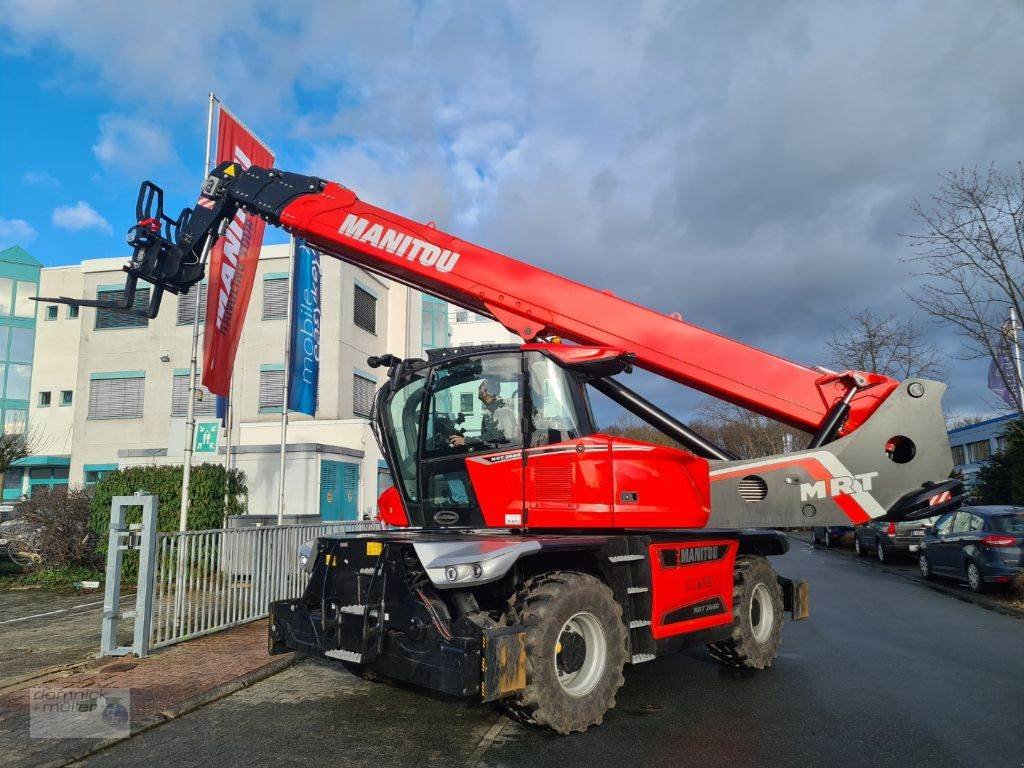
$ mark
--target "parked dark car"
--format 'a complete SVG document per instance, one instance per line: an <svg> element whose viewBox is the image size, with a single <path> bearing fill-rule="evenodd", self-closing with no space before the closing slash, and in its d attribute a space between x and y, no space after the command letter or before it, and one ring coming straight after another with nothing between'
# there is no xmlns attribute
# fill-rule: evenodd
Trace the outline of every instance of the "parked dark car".
<svg viewBox="0 0 1024 768"><path fill-rule="evenodd" d="M841 543L842 539L851 534L855 529L851 526L830 526L828 527L814 527L812 530L813 544L822 544L830 548Z"/></svg>
<svg viewBox="0 0 1024 768"><path fill-rule="evenodd" d="M928 518L923 520L902 522L873 521L857 527L854 532L854 549L859 556L874 556L882 563L888 562L902 556L916 556L920 545L924 538L926 529L935 522L938 518Z"/></svg>
<svg viewBox="0 0 1024 768"><path fill-rule="evenodd" d="M923 577L943 576L966 580L972 591L981 592L991 585L1009 582L1024 569L1024 508L1007 506L974 506L941 516L925 535L919 553L919 567Z"/></svg>

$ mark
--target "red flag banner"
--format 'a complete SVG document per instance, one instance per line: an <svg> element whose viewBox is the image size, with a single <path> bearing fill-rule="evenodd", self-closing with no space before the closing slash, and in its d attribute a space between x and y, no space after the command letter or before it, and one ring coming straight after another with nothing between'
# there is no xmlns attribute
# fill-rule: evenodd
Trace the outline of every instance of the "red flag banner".
<svg viewBox="0 0 1024 768"><path fill-rule="evenodd" d="M265 225L261 219L240 210L226 229L225 236L215 245L210 254L202 381L210 392L227 397L233 366L255 278ZM254 165L261 167L273 167L274 156L254 135L221 105L219 113L216 165L229 160L237 162L244 168Z"/></svg>

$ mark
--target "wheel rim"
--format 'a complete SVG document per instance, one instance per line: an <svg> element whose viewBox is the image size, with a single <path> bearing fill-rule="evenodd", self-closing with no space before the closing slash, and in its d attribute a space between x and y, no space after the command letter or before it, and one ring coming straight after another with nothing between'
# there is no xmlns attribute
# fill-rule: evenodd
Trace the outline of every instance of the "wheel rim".
<svg viewBox="0 0 1024 768"><path fill-rule="evenodd" d="M879 562L885 562L885 554L883 545L879 542L877 545L877 554Z"/></svg>
<svg viewBox="0 0 1024 768"><path fill-rule="evenodd" d="M775 621L773 605L771 594L762 582L755 586L751 597L749 618L754 638L759 645L767 641L771 634Z"/></svg>
<svg viewBox="0 0 1024 768"><path fill-rule="evenodd" d="M826 547L830 547L831 545L831 540L830 531L826 530L824 538L824 542Z"/></svg>
<svg viewBox="0 0 1024 768"><path fill-rule="evenodd" d="M929 575L929 565L927 559L925 555L919 555L919 569L922 575L926 577Z"/></svg>
<svg viewBox="0 0 1024 768"><path fill-rule="evenodd" d="M607 659L607 642L599 620L590 612L578 612L569 618L564 624L554 649L553 660L557 679L562 689L572 696L584 696L592 690L601 678Z"/></svg>
<svg viewBox="0 0 1024 768"><path fill-rule="evenodd" d="M859 538L855 537L855 550L856 554L860 555L862 551L861 543L860 542Z"/></svg>
<svg viewBox="0 0 1024 768"><path fill-rule="evenodd" d="M976 565L972 563L969 563L967 571L969 584L972 589L976 590L980 584L980 573Z"/></svg>

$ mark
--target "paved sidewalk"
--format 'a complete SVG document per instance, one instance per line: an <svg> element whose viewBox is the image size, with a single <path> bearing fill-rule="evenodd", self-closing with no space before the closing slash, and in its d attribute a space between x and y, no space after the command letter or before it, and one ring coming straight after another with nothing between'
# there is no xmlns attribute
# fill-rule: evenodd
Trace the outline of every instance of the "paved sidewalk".
<svg viewBox="0 0 1024 768"><path fill-rule="evenodd" d="M130 722L133 735L241 688L250 683L279 671L293 662L293 655L269 656L266 645L266 622L259 620L243 626L173 646L144 659L130 657L99 659L85 669L32 682L30 687L130 689ZM31 739L29 733L29 690L28 686L0 694L0 751L5 767L60 765L85 756L118 740L76 739Z"/></svg>

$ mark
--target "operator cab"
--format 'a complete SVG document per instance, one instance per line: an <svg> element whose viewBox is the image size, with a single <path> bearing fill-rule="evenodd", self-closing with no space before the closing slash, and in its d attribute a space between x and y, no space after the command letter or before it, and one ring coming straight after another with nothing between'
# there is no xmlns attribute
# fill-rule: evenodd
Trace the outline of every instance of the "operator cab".
<svg viewBox="0 0 1024 768"><path fill-rule="evenodd" d="M586 381L629 370L633 357L618 350L557 344L493 345L429 351L427 360L400 360L391 356L370 361L371 365L389 365L389 380L376 397L373 428L387 460L409 524L416 527L525 527L528 514L531 527L565 526L602 527L612 526L613 500L612 439L597 433L586 388ZM681 450L660 448L679 456L693 458Z"/></svg>

